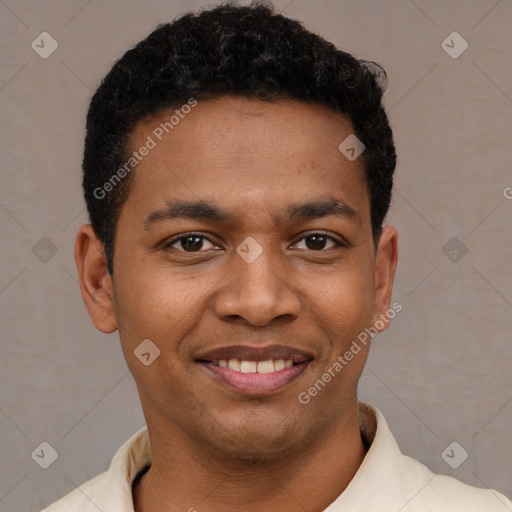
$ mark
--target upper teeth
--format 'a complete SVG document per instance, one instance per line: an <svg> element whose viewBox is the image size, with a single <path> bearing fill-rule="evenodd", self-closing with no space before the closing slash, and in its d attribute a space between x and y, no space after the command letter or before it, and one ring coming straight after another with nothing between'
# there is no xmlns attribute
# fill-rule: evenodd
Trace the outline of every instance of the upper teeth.
<svg viewBox="0 0 512 512"><path fill-rule="evenodd" d="M233 370L243 373L269 373L282 370L287 367L291 367L293 363L292 359L285 360L281 359L256 362L257 361L241 360L235 358L227 360L222 360L218 361L218 366L227 367Z"/></svg>

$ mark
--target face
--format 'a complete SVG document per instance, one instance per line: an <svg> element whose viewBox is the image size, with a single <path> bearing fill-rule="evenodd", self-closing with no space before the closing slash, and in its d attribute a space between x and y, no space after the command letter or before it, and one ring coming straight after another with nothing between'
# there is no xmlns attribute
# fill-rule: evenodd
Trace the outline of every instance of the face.
<svg viewBox="0 0 512 512"><path fill-rule="evenodd" d="M385 227L377 252L373 244L368 191L365 184L362 157L350 162L337 147L354 130L344 116L325 107L297 101L270 103L254 100L226 97L199 102L168 134L154 131L171 116L170 112L138 124L132 134L130 150L137 150L151 138L156 144L137 165L129 194L117 226L112 278L97 265L92 293L103 293L87 304L98 329L108 332L118 329L127 362L136 382L149 428L164 429L203 448L244 458L267 458L298 449L339 422L356 399L357 384L367 356L368 344L305 405L298 399L343 356L360 333L375 323L388 309L396 259L396 233L392 227ZM143 340L149 340L161 351L157 359L151 344L144 365L134 354Z"/></svg>

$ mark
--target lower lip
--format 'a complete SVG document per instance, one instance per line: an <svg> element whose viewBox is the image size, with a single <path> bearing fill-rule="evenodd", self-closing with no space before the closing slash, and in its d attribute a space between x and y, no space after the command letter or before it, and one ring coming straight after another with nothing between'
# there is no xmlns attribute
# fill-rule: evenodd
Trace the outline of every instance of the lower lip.
<svg viewBox="0 0 512 512"><path fill-rule="evenodd" d="M236 371L226 367L222 367L211 363L199 363L206 369L217 378L223 381L238 392L250 395L262 395L275 393L283 388L298 378L301 373L305 370L310 361L306 361L281 370L276 372L262 374L258 373L244 373Z"/></svg>

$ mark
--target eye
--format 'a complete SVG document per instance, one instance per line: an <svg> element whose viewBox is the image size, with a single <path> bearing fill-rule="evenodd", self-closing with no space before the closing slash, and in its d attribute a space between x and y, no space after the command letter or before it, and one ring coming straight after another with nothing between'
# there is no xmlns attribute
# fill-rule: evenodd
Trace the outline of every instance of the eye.
<svg viewBox="0 0 512 512"><path fill-rule="evenodd" d="M331 249L333 247L342 247L345 245L333 237L329 236L326 233L318 232L316 233L312 233L306 236L299 240L299 244L305 241L306 249L316 251L327 249ZM324 247L329 241L333 244L329 247Z"/></svg>
<svg viewBox="0 0 512 512"><path fill-rule="evenodd" d="M184 236L181 236L168 241L164 246L164 250L170 248L176 249L182 252L198 252L204 248L205 241L210 244L214 247L216 247L216 245L203 235L195 233L189 233Z"/></svg>
<svg viewBox="0 0 512 512"><path fill-rule="evenodd" d="M199 252L217 247L214 243L205 236L199 233L188 233L174 238L165 243L164 249L172 248L182 252L188 253ZM298 248L301 249L311 250L316 252L330 249L334 247L346 247L344 243L322 232L314 232L300 239L295 245L302 243L306 246ZM211 247L205 247L205 243L211 245Z"/></svg>

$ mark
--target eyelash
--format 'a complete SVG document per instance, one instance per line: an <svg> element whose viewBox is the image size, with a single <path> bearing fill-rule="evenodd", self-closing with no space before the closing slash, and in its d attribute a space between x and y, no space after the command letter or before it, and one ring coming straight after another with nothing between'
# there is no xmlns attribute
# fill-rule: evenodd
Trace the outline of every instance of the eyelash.
<svg viewBox="0 0 512 512"><path fill-rule="evenodd" d="M173 247L171 246L182 240L192 237L196 237L204 239L215 245L215 242L202 233L191 232L171 239L166 242L163 246L163 249L168 249ZM311 237L318 236L322 236L334 242L337 247L348 247L348 244L340 241L324 232L318 231L316 232L312 232L302 237L295 241L293 245L294 245L301 241ZM187 254L191 254L203 252L204 251L187 251L178 249L179 252L182 252ZM311 250L313 252L325 252L334 247L332 247L327 249Z"/></svg>

